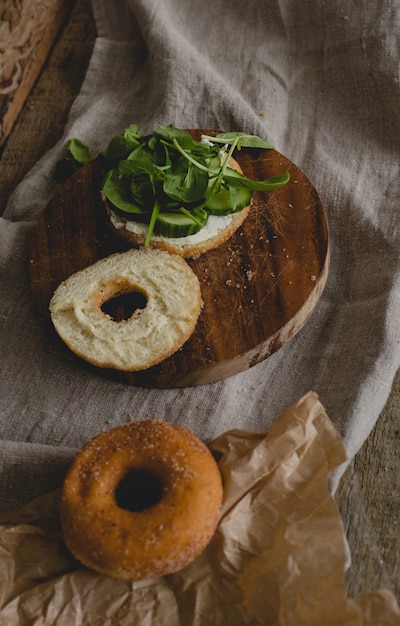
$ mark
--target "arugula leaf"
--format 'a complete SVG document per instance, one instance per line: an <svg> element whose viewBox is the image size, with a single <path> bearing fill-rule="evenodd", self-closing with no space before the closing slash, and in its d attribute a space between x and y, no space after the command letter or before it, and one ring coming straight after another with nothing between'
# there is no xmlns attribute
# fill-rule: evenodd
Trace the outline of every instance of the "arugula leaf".
<svg viewBox="0 0 400 626"><path fill-rule="evenodd" d="M226 154L223 162L219 172L217 176L212 184L209 188L206 196L205 203L209 202L210 198L218 192L223 179L227 170L229 161L235 148L239 139L235 138L229 149L228 153Z"/></svg>
<svg viewBox="0 0 400 626"><path fill-rule="evenodd" d="M202 135L202 137L210 141L222 144L232 145L237 139L237 143L236 145L237 149L246 148L273 149L272 145L261 138L257 136L248 134L243 132L229 132L225 133L219 133L214 137L206 135Z"/></svg>
<svg viewBox="0 0 400 626"><path fill-rule="evenodd" d="M160 206L158 200L156 199L153 206L150 218L147 234L146 236L144 245L147 247L150 245L151 238L153 234L157 218L160 211Z"/></svg>
<svg viewBox="0 0 400 626"><path fill-rule="evenodd" d="M253 191L270 191L287 184L290 177L288 172L262 181L256 181L248 178L230 167L228 162L234 151L244 148L271 149L271 145L261 138L242 132L218 133L215 137L204 134L201 141L194 140L189 132L170 125L160 125L148 139L142 139L137 124L132 124L111 140L106 149L98 155L100 164L105 172L102 188L102 192L113 208L127 219L149 224L145 245L149 245L153 232L157 232L159 220L163 220L162 232L168 232L167 236L187 236L183 233L193 232L194 225L199 228L203 227L209 215L227 215L240 210L249 204ZM67 175L92 160L88 147L78 139L72 139L67 143L65 157L58 165L68 168Z"/></svg>
<svg viewBox="0 0 400 626"><path fill-rule="evenodd" d="M208 186L209 179L207 173L190 164L186 172L176 174L172 174L165 178L163 185L163 191L171 198L186 203L192 203L201 201L204 197Z"/></svg>
<svg viewBox="0 0 400 626"><path fill-rule="evenodd" d="M66 146L67 150L71 156L77 163L81 164L85 164L89 162L91 158L88 146L80 140L76 138L73 138L68 141Z"/></svg>
<svg viewBox="0 0 400 626"><path fill-rule="evenodd" d="M193 211L189 211L183 207L179 208L180 213L189 217L198 224L200 228L204 227L208 220L209 215L207 211L199 207L194 207Z"/></svg>
<svg viewBox="0 0 400 626"><path fill-rule="evenodd" d="M228 184L233 187L246 187L256 191L271 191L287 184L290 179L290 174L287 172L281 175L278 175L262 181L259 181L247 178L244 176L233 175L235 176L226 175L225 179Z"/></svg>
<svg viewBox="0 0 400 626"><path fill-rule="evenodd" d="M65 145L63 157L57 162L55 174L58 180L65 180L81 167L90 162L91 158L88 146L83 142L76 138L70 138Z"/></svg>
<svg viewBox="0 0 400 626"><path fill-rule="evenodd" d="M119 171L121 175L133 175L146 174L154 176L162 176L161 172L164 168L156 165L151 155L142 152L135 157L120 161L119 166Z"/></svg>
<svg viewBox="0 0 400 626"><path fill-rule="evenodd" d="M127 141L132 142L139 140L140 136L140 133L138 129L138 125L136 124L131 124L128 128L124 130L123 135Z"/></svg>
<svg viewBox="0 0 400 626"><path fill-rule="evenodd" d="M148 211L134 201L129 189L124 180L119 177L118 170L114 169L107 173L103 182L102 189L103 193L116 210L121 210L124 214L128 214L137 221L142 222L148 222L149 218Z"/></svg>
<svg viewBox="0 0 400 626"><path fill-rule="evenodd" d="M161 126L157 129L152 132L157 137L159 137L168 142L174 144L175 139L181 147L187 150L194 150L202 152L206 152L207 148L206 144L203 144L194 140L188 131L176 128L172 125L167 126Z"/></svg>
<svg viewBox="0 0 400 626"><path fill-rule="evenodd" d="M141 175L130 179L126 177L125 181L131 184L129 188L131 196L137 204L138 204L148 211L148 207L152 206L154 202L155 198L154 187L154 182L151 176Z"/></svg>
<svg viewBox="0 0 400 626"><path fill-rule="evenodd" d="M182 147L176 139L175 137L173 140L173 145L180 154L188 161L193 164L200 169L206 172L210 172L210 168L202 162L201 161L194 158L184 149Z"/></svg>
<svg viewBox="0 0 400 626"><path fill-rule="evenodd" d="M139 145L139 143L135 143L127 140L121 135L112 139L109 144L106 150L100 155L108 161L112 163L116 163L120 160L126 158L128 154L132 151L135 146Z"/></svg>

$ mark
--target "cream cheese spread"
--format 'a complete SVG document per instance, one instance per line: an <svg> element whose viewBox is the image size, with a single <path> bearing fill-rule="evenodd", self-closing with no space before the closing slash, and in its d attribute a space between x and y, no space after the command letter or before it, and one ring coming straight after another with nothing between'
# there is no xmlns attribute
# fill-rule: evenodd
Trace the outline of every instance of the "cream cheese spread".
<svg viewBox="0 0 400 626"><path fill-rule="evenodd" d="M196 244L203 243L216 236L228 226L234 217L235 213L224 216L218 216L210 215L205 226L195 234L179 238L167 238L162 236L152 235L152 240L157 241L167 241L173 244L182 245L182 244L190 246ZM118 229L123 228L140 236L146 237L148 229L147 224L140 223L128 220L110 210L110 219L114 227Z"/></svg>

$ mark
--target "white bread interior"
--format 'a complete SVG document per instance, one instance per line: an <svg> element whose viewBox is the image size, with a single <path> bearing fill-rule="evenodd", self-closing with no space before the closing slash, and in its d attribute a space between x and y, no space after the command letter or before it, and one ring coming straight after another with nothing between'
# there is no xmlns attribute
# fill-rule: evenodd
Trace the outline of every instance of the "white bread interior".
<svg viewBox="0 0 400 626"><path fill-rule="evenodd" d="M183 258L161 250L148 248L113 254L74 274L58 286L50 302L50 313L56 331L68 347L78 356L99 367L128 371L142 370L161 362L181 347L194 331L201 308L201 296L199 280ZM118 322L102 311L102 305L113 297L135 291L144 294L147 302L145 308L137 311L128 319Z"/></svg>

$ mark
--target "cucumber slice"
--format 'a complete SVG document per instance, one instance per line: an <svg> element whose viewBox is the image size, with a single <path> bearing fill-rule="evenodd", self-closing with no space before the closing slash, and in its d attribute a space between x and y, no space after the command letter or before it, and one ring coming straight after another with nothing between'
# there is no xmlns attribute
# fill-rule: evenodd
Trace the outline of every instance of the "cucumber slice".
<svg viewBox="0 0 400 626"><path fill-rule="evenodd" d="M195 234L200 231L206 223L208 218L208 215L206 211L202 209L196 209L196 211L193 215L193 217L187 212L160 212L158 216L154 229L154 233L169 238L180 238Z"/></svg>
<svg viewBox="0 0 400 626"><path fill-rule="evenodd" d="M218 172L221 167L221 160L219 156L214 156L208 160L207 164L210 169L211 170L215 170L216 174Z"/></svg>
<svg viewBox="0 0 400 626"><path fill-rule="evenodd" d="M252 198L253 192L250 188L241 188L233 187L227 190L225 187L221 187L219 191L207 201L206 209L210 215L228 215L239 211L250 204Z"/></svg>

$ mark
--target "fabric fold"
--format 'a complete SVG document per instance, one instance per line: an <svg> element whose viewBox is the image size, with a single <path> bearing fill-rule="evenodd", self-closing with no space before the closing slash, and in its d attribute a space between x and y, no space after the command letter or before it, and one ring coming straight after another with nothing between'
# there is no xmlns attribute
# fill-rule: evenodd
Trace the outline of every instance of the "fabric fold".
<svg viewBox="0 0 400 626"><path fill-rule="evenodd" d="M207 442L231 428L265 429L291 404L311 388L317 392L344 441L349 457L354 456L370 432L384 406L400 362L400 260L398 99L400 91L398 68L400 8L393 2L355 6L343 1L332 5L284 0L273 2L214 2L206 6L194 0L150 3L140 0L114 4L92 0L99 33L83 86L70 112L64 134L15 190L0 225L0 293L0 335L2 355L0 410L0 438L9 441L75 448L105 427L152 416L186 425ZM91 372L68 355L35 310L28 286L29 235L56 187L53 170L68 137L82 138L96 155L110 139L134 121L144 133L161 124L245 131L261 135L306 172L320 195L327 214L331 238L332 260L327 286L311 319L292 341L266 361L241 374L203 388L157 391L126 386ZM15 499L24 482L22 474L15 484Z"/></svg>

